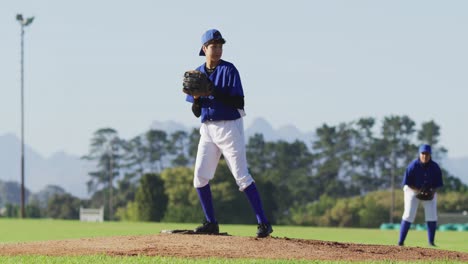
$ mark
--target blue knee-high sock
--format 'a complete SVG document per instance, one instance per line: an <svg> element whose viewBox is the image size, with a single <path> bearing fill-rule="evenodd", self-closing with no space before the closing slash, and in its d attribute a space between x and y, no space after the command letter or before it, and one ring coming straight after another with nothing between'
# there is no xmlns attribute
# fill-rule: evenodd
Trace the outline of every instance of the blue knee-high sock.
<svg viewBox="0 0 468 264"><path fill-rule="evenodd" d="M402 245L404 242L406 238L408 232L411 226L411 222L410 222L403 220L401 221L400 234L399 241L398 243Z"/></svg>
<svg viewBox="0 0 468 264"><path fill-rule="evenodd" d="M428 240L430 244L434 244L435 235L437 226L437 222L435 221L428 221L427 224L428 230Z"/></svg>
<svg viewBox="0 0 468 264"><path fill-rule="evenodd" d="M196 188L202 208L204 212L206 220L211 223L216 223L216 221L214 213L214 209L212 199L212 195L209 183L205 186L200 188Z"/></svg>
<svg viewBox="0 0 468 264"><path fill-rule="evenodd" d="M268 221L264 213L261 200L257 189L255 183L253 183L247 187L244 191L255 213L257 220L258 223L268 223Z"/></svg>

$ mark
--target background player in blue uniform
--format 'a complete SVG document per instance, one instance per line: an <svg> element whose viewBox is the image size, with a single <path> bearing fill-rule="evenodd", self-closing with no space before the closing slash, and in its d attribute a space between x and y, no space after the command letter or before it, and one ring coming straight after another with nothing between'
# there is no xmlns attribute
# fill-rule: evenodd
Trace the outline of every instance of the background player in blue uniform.
<svg viewBox="0 0 468 264"><path fill-rule="evenodd" d="M244 95L239 73L232 63L222 60L223 45L226 41L218 30L211 29L202 34L202 45L199 55L206 56L206 62L196 69L208 75L214 86L212 95L197 98L187 95L186 100L192 103L192 110L196 117L201 117L200 137L194 171L194 182L206 220L201 226L197 227L194 231L198 233L214 234L219 233L219 228L214 211L210 186L209 182L214 176L219 159L223 155L229 168L235 179L240 191L245 193L255 213L258 222L257 237L266 237L273 232L271 225L265 216L261 200L254 181L249 172L247 164L243 122L244 110Z"/></svg>
<svg viewBox="0 0 468 264"><path fill-rule="evenodd" d="M407 234L416 216L417 210L420 202L423 204L425 213L425 219L427 223L428 237L428 242L430 246L435 246L434 242L437 225L437 193L434 194L434 198L432 200L424 201L419 200L416 196L416 193L424 186L435 189L443 186L442 173L438 164L432 160L431 155L432 153L430 145L424 144L419 147L419 158L411 162L408 166L406 170L402 184L404 185L404 210L400 230L400 235L398 245L403 246Z"/></svg>

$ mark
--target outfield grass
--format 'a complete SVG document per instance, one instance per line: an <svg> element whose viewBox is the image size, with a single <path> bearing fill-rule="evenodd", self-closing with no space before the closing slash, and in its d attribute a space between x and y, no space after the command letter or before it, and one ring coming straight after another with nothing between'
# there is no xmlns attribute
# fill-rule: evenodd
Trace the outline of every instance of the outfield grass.
<svg viewBox="0 0 468 264"><path fill-rule="evenodd" d="M373 263L383 264L412 263L423 264L428 262L410 262L390 261L368 262L333 261L293 260L270 260L248 259L218 259L214 258L208 259L188 259L160 257L147 257L143 256L127 257L90 256L76 257L51 257L41 256L37 257L29 256L21 256L17 257L0 257L1 264L36 263L59 264L86 264L90 263L109 264L121 263L138 264L156 263L187 264L320 264L332 264L336 263L340 264ZM463 262L432 261L428 263L436 264L459 263Z"/></svg>
<svg viewBox="0 0 468 264"><path fill-rule="evenodd" d="M76 238L127 235L133 235L156 234L165 229L192 229L198 224L164 223L107 222L103 223L87 223L78 221L35 219L0 219L0 243L5 243L67 239ZM328 228L285 226L274 226L273 236L280 237L322 240L370 244L395 245L398 238L398 230L390 230L345 228ZM313 263L315 262L258 260L232 260L206 259L202 260L146 257L122 257L94 256L72 257L50 257L19 256L15 257L0 257L0 263L126 263L246 263ZM443 232L437 231L436 242L439 249L468 252L468 232L450 231ZM221 225L219 230L237 236L254 236L256 231L256 225ZM405 245L411 246L427 247L426 231L410 230ZM348 262L321 262L319 263L349 263ZM396 262L374 262L378 263L398 263ZM439 263L454 263L452 262L435 262Z"/></svg>

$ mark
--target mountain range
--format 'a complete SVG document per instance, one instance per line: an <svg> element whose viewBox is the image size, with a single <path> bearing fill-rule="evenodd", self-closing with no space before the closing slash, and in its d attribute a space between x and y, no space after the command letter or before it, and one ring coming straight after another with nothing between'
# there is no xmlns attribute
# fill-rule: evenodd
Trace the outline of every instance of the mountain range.
<svg viewBox="0 0 468 264"><path fill-rule="evenodd" d="M64 152L58 152L47 158L42 156L35 150L25 144L25 186L33 193L41 191L49 185L54 185L62 187L65 191L74 195L80 198L88 198L86 183L89 179L88 172L94 170L94 166L91 162L83 160L78 156L69 154ZM20 182L20 140L13 134L0 135L0 181L16 182ZM271 141L284 140L290 142L297 139L304 142L309 145L314 138L314 132L309 132L303 133L295 127L291 125L284 126L277 129L273 128L269 122L262 118L257 118L245 130L246 140L256 133L261 133L266 141ZM452 174L461 179L464 183L468 183L468 157L451 158L441 161L442 166L447 169ZM169 134L179 130L190 131L193 127L188 127L173 121L168 121L164 122L154 121L150 126L151 129L156 129L165 131Z"/></svg>
<svg viewBox="0 0 468 264"><path fill-rule="evenodd" d="M82 160L77 156L58 151L46 159L35 150L25 144L25 181L25 187L32 192L37 192L49 185L55 185L60 186L68 192L78 197L83 198L87 197L87 188L86 183L89 179L87 173L93 170L93 166L91 162ZM6 182L20 182L21 176L21 169L20 165L21 153L21 141L13 134L0 135L0 180Z"/></svg>

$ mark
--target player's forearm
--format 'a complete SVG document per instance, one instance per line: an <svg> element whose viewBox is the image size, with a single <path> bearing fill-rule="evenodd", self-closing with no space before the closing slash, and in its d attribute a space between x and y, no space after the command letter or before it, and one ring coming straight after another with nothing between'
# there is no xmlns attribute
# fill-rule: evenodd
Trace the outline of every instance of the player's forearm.
<svg viewBox="0 0 468 264"><path fill-rule="evenodd" d="M409 185L407 186L415 192L418 192L422 190L423 188L424 187L419 188L415 186L411 186ZM437 190L437 189L436 187L432 187L429 189L433 190L434 194Z"/></svg>
<svg viewBox="0 0 468 264"><path fill-rule="evenodd" d="M200 98L194 98L194 101L192 105L192 111L193 113L197 118L200 117L201 113L201 107Z"/></svg>
<svg viewBox="0 0 468 264"><path fill-rule="evenodd" d="M218 91L215 89L212 94L214 97L216 99L227 105L232 106L238 109L243 109L244 107L244 96L233 96L227 95L223 93Z"/></svg>

